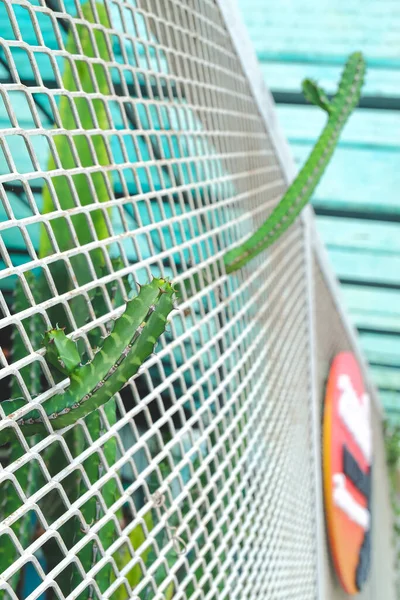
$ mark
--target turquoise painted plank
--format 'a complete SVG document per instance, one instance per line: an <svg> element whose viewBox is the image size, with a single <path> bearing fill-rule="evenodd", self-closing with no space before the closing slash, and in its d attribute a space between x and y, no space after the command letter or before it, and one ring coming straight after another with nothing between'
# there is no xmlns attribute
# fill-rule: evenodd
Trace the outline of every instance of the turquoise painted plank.
<svg viewBox="0 0 400 600"><path fill-rule="evenodd" d="M377 288L362 288L355 286L346 286L341 289L342 295L348 310L370 313L386 314L390 317L400 317L400 291L392 290L381 290Z"/></svg>
<svg viewBox="0 0 400 600"><path fill-rule="evenodd" d="M280 62L289 64L295 62L306 64L317 64L328 67L337 66L335 67L342 68L350 53L354 50L354 46L347 48L334 43L323 46L324 40L320 39L315 41L324 49L317 52L316 50L307 46L307 40L299 40L301 45L296 49L281 48L279 44L266 48L256 40L253 40L254 45L259 62ZM400 60L399 56L393 53L389 55L383 52L379 54L374 51L371 54L371 49L365 44L359 44L356 49L360 50L366 58L366 63L368 68L377 69L398 70L400 67Z"/></svg>
<svg viewBox="0 0 400 600"><path fill-rule="evenodd" d="M379 398L382 403L384 411L385 418L389 424L394 425L400 425L400 394L393 392L389 392L379 391Z"/></svg>
<svg viewBox="0 0 400 600"><path fill-rule="evenodd" d="M387 220L389 214L391 219L398 221L400 217L400 203L386 202L384 197L381 202L375 202L371 200L367 203L363 203L358 197L353 201L349 199L336 198L336 199L318 196L318 189L315 195L311 202L315 208L326 208L332 211L347 211L347 213L363 211L362 212L366 219L371 220L380 220L380 215L383 220Z"/></svg>
<svg viewBox="0 0 400 600"><path fill-rule="evenodd" d="M342 65L332 66L325 64L316 64L309 61L298 62L260 61L260 66L266 83L270 89L274 91L297 92L301 91L301 83L304 78L311 78L317 80L322 87L329 93L333 93L337 90L337 85L342 69ZM385 96L398 97L400 94L400 70L380 68L374 68L369 66L368 72L363 91L363 95L374 96Z"/></svg>
<svg viewBox="0 0 400 600"><path fill-rule="evenodd" d="M330 249L329 252L330 261L338 277L353 278L357 278L363 280L372 280L389 283L400 284L400 255L392 256L379 255L373 252L358 252L357 250L351 251L336 249Z"/></svg>
<svg viewBox="0 0 400 600"><path fill-rule="evenodd" d="M363 345L361 340L361 344L360 346L364 355L366 359L369 363L381 364L390 365L394 367L398 367L400 363L400 358L398 354L397 355L392 353L383 351L378 348L377 350L372 350L367 348Z"/></svg>
<svg viewBox="0 0 400 600"><path fill-rule="evenodd" d="M400 336L400 315L389 315L382 311L370 312L366 312L348 309L351 320L356 327L366 327L394 331L398 331Z"/></svg>
<svg viewBox="0 0 400 600"><path fill-rule="evenodd" d="M385 151L376 151L369 149L357 150L345 148L339 148L335 153L331 162L314 194L314 201L330 203L334 206L344 208L352 206L363 207L378 211L383 209L392 210L400 212L399 194L400 184L400 159L397 153ZM303 164L311 149L310 145L292 144L291 148L296 162L299 166Z"/></svg>
<svg viewBox="0 0 400 600"><path fill-rule="evenodd" d="M358 109L353 114L342 132L338 147L345 147L354 146L361 149L368 147L398 152L400 148L400 112L392 110L380 110ZM311 106L299 106L280 104L277 107L279 120L290 143L314 144L326 122L325 113L318 108ZM399 95L400 93L400 70L399 72Z"/></svg>
<svg viewBox="0 0 400 600"><path fill-rule="evenodd" d="M373 379L377 387L393 390L400 390L400 367L398 370L392 368L371 366L370 368ZM400 398L400 392L399 395Z"/></svg>
<svg viewBox="0 0 400 600"><path fill-rule="evenodd" d="M359 334L361 345L367 357L370 362L380 362L385 364L398 365L400 364L400 338L373 334Z"/></svg>
<svg viewBox="0 0 400 600"><path fill-rule="evenodd" d="M287 56L313 60L327 56L338 58L349 53L356 48L365 51L371 62L380 59L387 62L400 58L400 7L397 0L381 0L377 2L358 0L321 0L317 3L313 0L284 0L266 5L265 0L239 0L239 5L242 9L242 14L258 53L267 51L270 55L283 53Z"/></svg>
<svg viewBox="0 0 400 600"><path fill-rule="evenodd" d="M390 392L382 391L378 393L385 409L386 410L394 409L399 411L399 418L400 416L400 394L395 392Z"/></svg>
<svg viewBox="0 0 400 600"><path fill-rule="evenodd" d="M374 252L375 254L391 256L396 254L400 255L400 227L398 223L390 223L364 220L337 218L325 217L321 216L317 218L317 227L319 232L328 248L333 249L344 249Z"/></svg>

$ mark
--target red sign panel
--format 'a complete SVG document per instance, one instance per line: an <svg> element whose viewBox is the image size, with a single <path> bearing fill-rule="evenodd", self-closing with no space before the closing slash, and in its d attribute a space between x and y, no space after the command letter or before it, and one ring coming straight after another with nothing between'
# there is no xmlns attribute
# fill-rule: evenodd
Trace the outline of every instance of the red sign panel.
<svg viewBox="0 0 400 600"><path fill-rule="evenodd" d="M356 594L361 590L367 578L370 560L370 549L371 513L370 509L371 493L372 438L370 415L370 400L365 390L361 373L354 355L346 352L336 356L331 366L326 393L323 429L323 450L324 492L328 535L331 553L337 574L343 588L349 594Z"/></svg>

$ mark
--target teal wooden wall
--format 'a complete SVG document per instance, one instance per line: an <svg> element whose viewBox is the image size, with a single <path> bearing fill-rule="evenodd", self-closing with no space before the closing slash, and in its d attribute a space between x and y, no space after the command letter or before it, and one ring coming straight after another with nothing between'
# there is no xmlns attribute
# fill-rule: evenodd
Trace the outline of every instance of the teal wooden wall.
<svg viewBox="0 0 400 600"><path fill-rule="evenodd" d="M302 79L307 76L316 79L330 92L334 91L343 64L348 54L356 50L362 50L367 59L368 71L361 104L346 127L333 160L315 194L313 202L319 230L328 249L332 264L342 286L344 298L352 320L358 329L362 347L371 365L373 377L380 391L381 399L392 419L400 418L400 1L393 0L284 0L274 3L263 0L238 0L243 17L256 50L265 79L278 104L278 115L291 147L296 163L301 166L324 124L324 114L314 107L306 106L300 92Z"/></svg>

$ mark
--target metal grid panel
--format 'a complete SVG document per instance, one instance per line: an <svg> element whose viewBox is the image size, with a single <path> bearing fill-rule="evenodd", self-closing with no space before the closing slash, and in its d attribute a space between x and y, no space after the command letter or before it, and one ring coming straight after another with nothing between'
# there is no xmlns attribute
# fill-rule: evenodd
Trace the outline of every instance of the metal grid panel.
<svg viewBox="0 0 400 600"><path fill-rule="evenodd" d="M393 535L389 488L381 417L376 402L371 401L374 454L372 511L372 555L371 570L368 582L359 597L363 600L374 600L378 598L394 599L394 557L392 543ZM339 352L356 350L341 319L335 302L317 258L314 265L315 281L315 290L317 370L317 388L320 392L319 404L321 421L323 417L323 406L327 375L334 356ZM344 600L348 597L341 588L333 568L329 554L327 537L324 544L325 556L325 586L324 597L334 600ZM364 372L365 382L371 398L375 392L369 385L370 380L368 373Z"/></svg>
<svg viewBox="0 0 400 600"><path fill-rule="evenodd" d="M13 593L14 573L31 563L41 583L28 597L90 598L232 598L311 599L316 597L316 545L310 398L306 265L302 226L298 223L272 251L236 276L226 277L220 262L224 249L262 221L281 195L284 183L267 134L216 4L208 0L136 0L89 4L91 17L72 1L3 3L0 66L2 108L1 229L2 388L4 397L15 384L28 402L42 403L68 381L56 382L34 340L34 329L48 327L58 314L80 348L90 356L96 336L121 309L126 294L125 277L142 282L160 272L178 282L189 273L194 281L156 354L117 399L118 419L114 424L103 409L101 434L93 438L87 419L65 432L50 432L44 439L25 440L14 421L3 419L1 426L14 428L18 459L3 454L0 481L4 498L13 492L20 507L2 521L0 532L16 556L0 586L12 598L21 597L21 589ZM86 524L81 511L90 498L96 498L96 520ZM218 274L196 290L195 277L205 265ZM111 564L110 586L102 589L98 572ZM63 248L52 226L58 218L68 239ZM23 308L12 303L11 292L17 285L24 295ZM88 544L92 554L90 568L85 572L81 557ZM9 348L17 341L26 348L17 361ZM109 462L111 440L117 442L117 456ZM72 202L68 210L61 210L63 192ZM112 542L104 544L106 526L111 524ZM35 534L22 542L21 530L29 528ZM101 235L96 227L99 217L107 226ZM53 210L44 214L46 196ZM38 293L32 281L44 282ZM101 311L96 300L102 294Z"/></svg>

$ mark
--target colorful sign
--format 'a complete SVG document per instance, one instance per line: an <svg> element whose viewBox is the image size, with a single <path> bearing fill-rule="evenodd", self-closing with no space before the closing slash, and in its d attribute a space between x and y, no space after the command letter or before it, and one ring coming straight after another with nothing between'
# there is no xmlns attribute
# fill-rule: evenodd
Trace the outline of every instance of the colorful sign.
<svg viewBox="0 0 400 600"><path fill-rule="evenodd" d="M367 578L370 564L371 494L372 438L370 414L370 400L365 390L359 366L353 354L345 352L336 356L331 367L326 392L323 429L323 469L325 505L329 543L336 572L343 588L349 594L356 594L361 590Z"/></svg>

